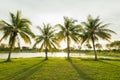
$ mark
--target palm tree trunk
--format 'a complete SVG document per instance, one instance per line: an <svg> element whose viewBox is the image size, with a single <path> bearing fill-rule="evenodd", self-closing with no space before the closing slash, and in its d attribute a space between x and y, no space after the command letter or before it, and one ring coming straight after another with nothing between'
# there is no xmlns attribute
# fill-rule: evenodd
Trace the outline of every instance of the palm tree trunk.
<svg viewBox="0 0 120 80"><path fill-rule="evenodd" d="M48 58L48 52L47 54L48 50L46 45L45 52L45 60L49 59Z"/></svg>
<svg viewBox="0 0 120 80"><path fill-rule="evenodd" d="M70 46L69 48L70 43L69 42L69 38L67 34L67 51L68 55L67 53L67 59L70 59Z"/></svg>
<svg viewBox="0 0 120 80"><path fill-rule="evenodd" d="M7 60L7 62L10 62L11 60L11 54L13 45L15 38L15 36L12 40L12 42L10 44L9 52Z"/></svg>
<svg viewBox="0 0 120 80"><path fill-rule="evenodd" d="M94 57L95 61L99 59L97 59L97 54L95 49L94 38L92 36L92 42L94 51L95 59Z"/></svg>
<svg viewBox="0 0 120 80"><path fill-rule="evenodd" d="M11 61L11 57L12 47L13 44L11 44L10 47L8 57L6 61L9 62Z"/></svg>
<svg viewBox="0 0 120 80"><path fill-rule="evenodd" d="M13 46L15 39L16 35L18 34L16 33L14 33L12 37L12 39L10 43L9 53L8 57L6 61L9 62L11 61L11 54Z"/></svg>

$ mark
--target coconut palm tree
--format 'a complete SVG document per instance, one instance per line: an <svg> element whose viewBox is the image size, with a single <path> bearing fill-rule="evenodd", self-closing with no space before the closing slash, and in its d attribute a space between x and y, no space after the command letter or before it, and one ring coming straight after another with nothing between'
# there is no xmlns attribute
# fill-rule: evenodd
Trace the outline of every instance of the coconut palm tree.
<svg viewBox="0 0 120 80"><path fill-rule="evenodd" d="M0 42L4 39L9 38L9 53L7 61L11 61L11 58L10 60L12 49L14 48L15 44L19 37L23 39L26 43L31 43L30 36L33 37L34 37L34 35L29 27L31 24L31 23L28 19L24 18L21 18L21 12L19 11L18 10L16 15L12 13L10 13L11 21L11 23L9 23L3 20L0 22L1 27L0 30L3 31L4 34L1 39Z"/></svg>
<svg viewBox="0 0 120 80"><path fill-rule="evenodd" d="M45 52L45 58L47 61L48 57L48 50L52 50L50 49L55 48L58 46L57 39L55 33L55 29L53 27L52 28L50 24L44 25L46 24L43 24L43 28L39 27L37 27L40 31L40 35L37 35L36 38L36 42L33 47L34 47L38 44L40 43L40 47L41 45L40 50L43 50L44 48Z"/></svg>
<svg viewBox="0 0 120 80"><path fill-rule="evenodd" d="M64 17L64 25L58 24L55 26L59 27L60 30L58 34L59 38L59 41L62 41L64 39L67 43L67 58L70 59L70 44L73 39L74 42L78 42L78 40L79 42L78 37L81 27L80 25L75 25L76 20L72 19L73 18Z"/></svg>
<svg viewBox="0 0 120 80"><path fill-rule="evenodd" d="M82 23L84 27L84 32L82 38L82 43L86 41L87 42L89 43L91 40L92 43L95 56L95 60L97 60L97 56L95 46L95 41L98 41L99 39L100 38L104 40L110 41L111 35L111 33L115 33L115 32L111 30L106 28L108 25L109 24L103 24L103 22L101 22L99 17L96 17L95 19L91 17L91 16L90 14L87 18L87 21L86 22L82 22Z"/></svg>

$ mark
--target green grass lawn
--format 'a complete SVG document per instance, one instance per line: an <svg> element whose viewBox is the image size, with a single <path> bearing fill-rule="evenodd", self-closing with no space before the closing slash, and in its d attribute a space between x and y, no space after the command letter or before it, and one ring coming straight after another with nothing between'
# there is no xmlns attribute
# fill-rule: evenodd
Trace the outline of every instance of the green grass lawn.
<svg viewBox="0 0 120 80"><path fill-rule="evenodd" d="M24 58L22 59L12 59L12 62L2 62L5 60L0 60L0 80L120 80L120 60L106 60L100 59L97 61L92 60L94 59L88 59L72 58L71 60L67 60L64 58L49 58L49 60L44 60L44 58Z"/></svg>

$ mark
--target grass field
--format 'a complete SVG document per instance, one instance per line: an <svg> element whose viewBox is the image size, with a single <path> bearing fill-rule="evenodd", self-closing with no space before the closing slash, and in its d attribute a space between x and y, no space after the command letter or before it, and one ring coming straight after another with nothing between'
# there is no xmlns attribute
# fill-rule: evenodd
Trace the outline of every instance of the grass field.
<svg viewBox="0 0 120 80"><path fill-rule="evenodd" d="M0 80L120 80L120 59L115 60L115 59L110 60L112 59L106 60L100 59L97 61L92 60L94 59L88 59L72 58L71 60L67 60L64 58L49 58L49 60L44 60L44 58L22 58L20 59L12 59L12 62L4 62L4 60L0 60Z"/></svg>

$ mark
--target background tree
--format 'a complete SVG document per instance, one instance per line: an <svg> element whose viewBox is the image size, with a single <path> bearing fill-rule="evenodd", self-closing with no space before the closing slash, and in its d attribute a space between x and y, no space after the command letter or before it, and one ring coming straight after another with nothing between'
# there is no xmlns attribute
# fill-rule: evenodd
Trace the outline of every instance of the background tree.
<svg viewBox="0 0 120 80"><path fill-rule="evenodd" d="M96 43L95 46L96 47L98 52L100 52L102 48L102 45L100 43Z"/></svg>
<svg viewBox="0 0 120 80"><path fill-rule="evenodd" d="M87 18L87 21L86 22L82 22L84 29L83 27L84 30L82 38L82 43L86 41L87 42L89 43L91 40L92 43L95 56L95 60L97 60L97 56L95 46L95 41L96 41L100 38L104 40L105 40L109 41L111 37L111 33L115 33L115 32L111 30L106 28L108 25L109 24L103 24L103 22L100 22L100 18L98 17L95 18L95 19L91 17L91 16L90 14Z"/></svg>
<svg viewBox="0 0 120 80"><path fill-rule="evenodd" d="M7 61L10 61L11 54L13 47L14 49L15 44L18 39L17 40L18 37L23 38L23 40L27 43L31 43L30 36L33 37L34 37L34 35L30 29L29 27L31 24L31 23L28 19L24 18L21 18L21 12L19 11L18 10L16 15L12 13L10 13L11 21L11 23L9 23L3 20L0 22L1 27L0 30L3 31L4 34L1 39L0 42L4 39L9 38L9 53Z"/></svg>
<svg viewBox="0 0 120 80"><path fill-rule="evenodd" d="M98 44L95 44L95 47L99 50L103 49L102 48L102 45L100 43L96 43Z"/></svg>
<svg viewBox="0 0 120 80"><path fill-rule="evenodd" d="M87 43L87 44L84 45L90 50L92 47L91 45Z"/></svg>
<svg viewBox="0 0 120 80"><path fill-rule="evenodd" d="M111 50L111 48L110 44L106 44L106 48L109 50Z"/></svg>
<svg viewBox="0 0 120 80"><path fill-rule="evenodd" d="M71 18L65 17L64 18L64 25L59 24L55 25L58 26L60 30L58 34L59 38L59 41L65 40L67 43L67 58L70 59L70 44L72 40L76 43L77 42L79 41L78 36L81 29L81 26L79 25L75 25L75 21L76 23L77 21Z"/></svg>
<svg viewBox="0 0 120 80"><path fill-rule="evenodd" d="M40 31L40 35L37 35L36 38L36 42L33 47L34 47L38 44L40 43L40 50L44 50L43 49L45 50L45 56L46 54L45 58L47 61L48 57L48 50L51 50L52 48L56 48L56 46L59 46L57 42L57 37L56 36L55 29L53 27L52 28L50 24L44 25L46 24L43 24L43 28L39 27L37 27Z"/></svg>
<svg viewBox="0 0 120 80"><path fill-rule="evenodd" d="M114 49L119 50L120 48L120 41L115 41L111 43L110 42L110 46Z"/></svg>

